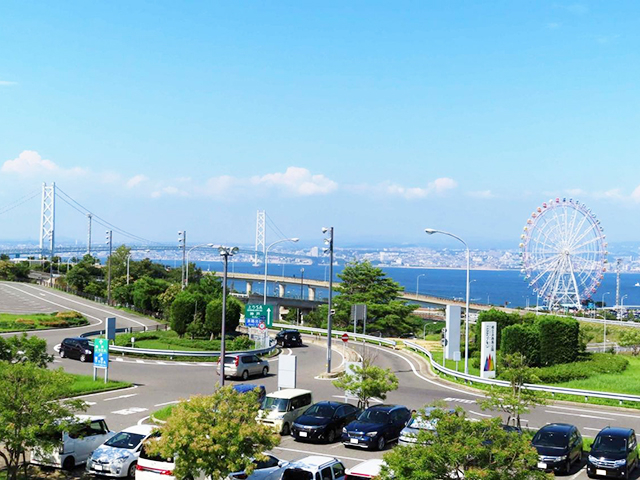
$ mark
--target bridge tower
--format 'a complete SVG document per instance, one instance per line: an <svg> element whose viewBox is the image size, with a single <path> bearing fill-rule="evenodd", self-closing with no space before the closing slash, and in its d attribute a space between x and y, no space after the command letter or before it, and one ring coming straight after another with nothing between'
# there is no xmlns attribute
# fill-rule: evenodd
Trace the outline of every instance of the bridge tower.
<svg viewBox="0 0 640 480"><path fill-rule="evenodd" d="M55 239L55 182L48 186L43 182L42 193L41 215L40 232L40 249L41 253L40 257L42 258L46 243L48 243L48 248L51 259L54 253Z"/></svg>
<svg viewBox="0 0 640 480"><path fill-rule="evenodd" d="M255 247L254 265L259 264L259 252L261 252L264 259L266 245L265 242L265 218L266 212L263 210L257 210L256 234Z"/></svg>

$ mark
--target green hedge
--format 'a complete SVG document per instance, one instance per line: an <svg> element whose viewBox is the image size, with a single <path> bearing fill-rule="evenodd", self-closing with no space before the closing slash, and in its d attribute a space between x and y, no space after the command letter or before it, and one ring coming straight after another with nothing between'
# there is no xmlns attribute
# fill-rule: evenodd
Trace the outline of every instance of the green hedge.
<svg viewBox="0 0 640 480"><path fill-rule="evenodd" d="M511 313L511 314L491 308L489 311L483 311L478 314L478 319L476 323L475 339L476 338L475 346L469 346L474 348L479 349L483 322L492 321L497 323L497 332L496 345L501 346L501 337L503 329L511 325L522 323L523 319L519 313Z"/></svg>
<svg viewBox="0 0 640 480"><path fill-rule="evenodd" d="M535 324L539 330L540 352L540 366L548 366L573 362L578 358L579 352L579 322L573 319L554 316L542 316L537 319Z"/></svg>
<svg viewBox="0 0 640 480"><path fill-rule="evenodd" d="M191 349L205 351L216 351L220 349L220 340L215 340L211 341L203 339L196 339L182 338L178 337L176 333L171 331L161 332L144 332L129 334L120 334L116 336L115 344L119 346L132 346L130 341L132 336L136 338L136 344L142 340L158 340L169 346L176 347L185 347ZM234 339L227 338L226 347L226 351L243 350L253 349L255 342L246 336L239 336Z"/></svg>
<svg viewBox="0 0 640 480"><path fill-rule="evenodd" d="M526 358L529 365L535 366L539 365L540 359L540 332L536 325L531 325L515 324L504 328L502 331L500 351L502 355L520 353Z"/></svg>
<svg viewBox="0 0 640 480"><path fill-rule="evenodd" d="M541 382L546 384L561 383L579 379L584 379L596 374L605 373L619 373L625 370L630 362L627 359L619 355L602 353L593 353L586 356L584 360L571 363L561 364L540 368L535 368L534 373L539 377Z"/></svg>

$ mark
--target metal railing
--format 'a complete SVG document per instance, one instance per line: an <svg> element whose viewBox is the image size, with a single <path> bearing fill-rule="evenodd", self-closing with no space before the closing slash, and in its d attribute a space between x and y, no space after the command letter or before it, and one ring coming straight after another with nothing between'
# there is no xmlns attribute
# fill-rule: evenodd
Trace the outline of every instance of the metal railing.
<svg viewBox="0 0 640 480"><path fill-rule="evenodd" d="M332 330L332 338L337 337L341 337L344 333L348 334L350 339L358 339L391 347L396 347L397 343L396 341L374 336L338 330ZM325 329L309 327L299 326L288 324L273 323L273 328L286 329L295 329L301 331L301 332L321 334L326 336L327 330Z"/></svg>
<svg viewBox="0 0 640 480"><path fill-rule="evenodd" d="M583 396L586 400L590 397L616 400L620 402L625 401L640 402L640 396L621 393L613 393L561 387L533 384L524 384L524 388L535 391L540 391L555 394L564 394L578 396ZM473 383L475 382L483 384L509 387L510 383L506 381L493 379L488 379L456 371L439 364L434 360L430 351L421 346L409 341L404 341L404 344L411 349L425 355L429 358L432 368L442 373Z"/></svg>

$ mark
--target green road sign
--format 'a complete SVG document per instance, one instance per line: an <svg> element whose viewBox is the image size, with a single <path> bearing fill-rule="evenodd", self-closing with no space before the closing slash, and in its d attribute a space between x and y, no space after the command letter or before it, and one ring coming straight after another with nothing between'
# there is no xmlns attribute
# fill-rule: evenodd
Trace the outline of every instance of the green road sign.
<svg viewBox="0 0 640 480"><path fill-rule="evenodd" d="M273 315L274 309L273 305L253 304L247 304L245 308L245 326L250 327L259 327L260 323L264 323L268 327L272 327L273 323Z"/></svg>
<svg viewBox="0 0 640 480"><path fill-rule="evenodd" d="M94 368L108 368L108 350L109 343L108 339L94 339L94 353L93 357L94 361Z"/></svg>

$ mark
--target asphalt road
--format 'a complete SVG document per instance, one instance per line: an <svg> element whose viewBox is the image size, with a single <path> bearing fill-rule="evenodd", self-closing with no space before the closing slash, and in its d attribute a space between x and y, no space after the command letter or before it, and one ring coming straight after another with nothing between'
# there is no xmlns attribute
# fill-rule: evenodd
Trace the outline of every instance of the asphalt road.
<svg viewBox="0 0 640 480"><path fill-rule="evenodd" d="M91 395L84 397L89 406L88 413L105 415L111 429L118 430L137 423L146 422L150 414L159 408L195 394L210 394L219 380L213 364L142 360L111 356L109 378L133 382L135 386L129 389ZM461 406L473 420L485 418L493 414L481 410L478 404L482 394L437 379L429 373L425 360L413 354L381 347L356 345L349 345L362 355L375 358L375 363L394 372L400 380L400 389L389 393L386 403L401 403L413 410L437 400L443 401L452 407ZM81 312L91 321L91 325L69 329L36 332L38 336L46 339L51 353L64 337L102 328L106 317L116 316L118 327L154 325L154 321L40 286L0 281L0 311L20 313L47 312L72 309ZM547 423L564 422L576 424L584 436L593 436L606 425L628 426L640 430L640 415L634 410L573 404L559 402L534 409L525 419L530 428L539 428ZM299 348L283 350L282 354L294 354L298 356L298 387L313 390L314 401L344 398L330 381L317 378L325 369L326 345L324 339L317 343L310 337L305 337L306 346ZM329 455L339 458L349 467L365 459L381 457L382 453L348 448L339 443L324 445L295 442L292 437L285 437L273 453L280 458L291 460L313 453ZM61 359L56 355L54 367L62 367L68 372L92 374L92 365L69 359ZM269 392L277 389L277 357L270 360L270 373L268 377L251 379L247 382L263 384ZM342 342L336 341L333 359L334 367L342 362ZM584 469L576 466L568 478L587 478ZM631 478L638 478L638 471Z"/></svg>

